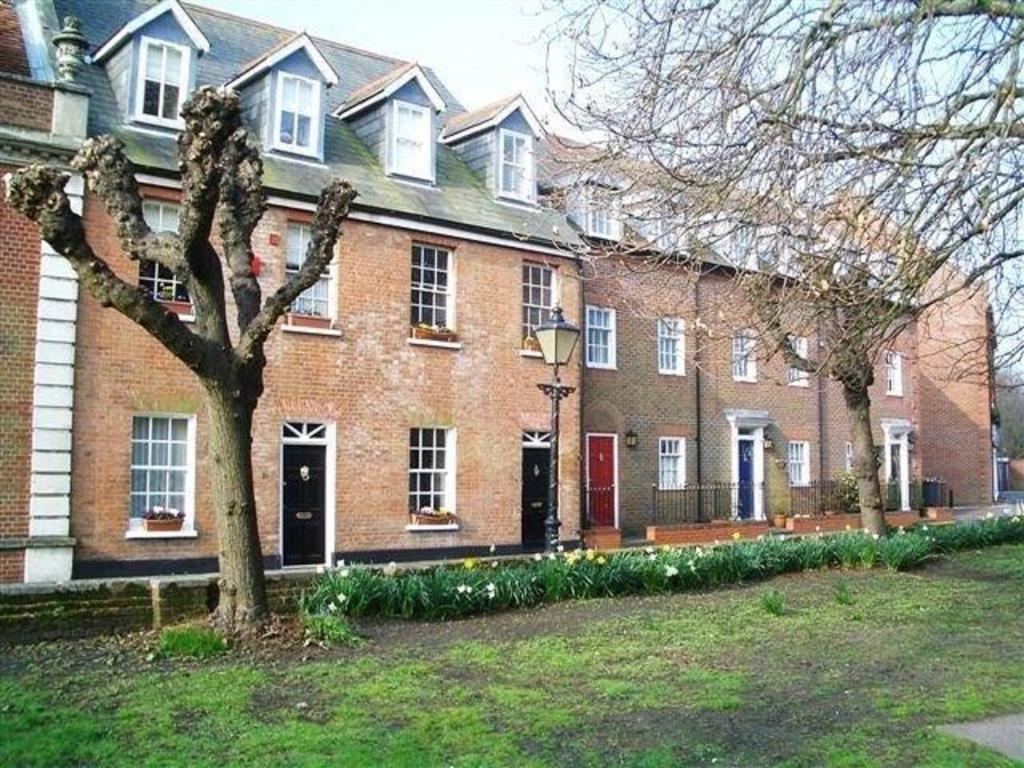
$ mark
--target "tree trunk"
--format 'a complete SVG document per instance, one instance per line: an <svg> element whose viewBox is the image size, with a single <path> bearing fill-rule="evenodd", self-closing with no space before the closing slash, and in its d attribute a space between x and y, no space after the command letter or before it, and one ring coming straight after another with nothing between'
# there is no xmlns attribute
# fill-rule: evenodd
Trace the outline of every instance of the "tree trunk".
<svg viewBox="0 0 1024 768"><path fill-rule="evenodd" d="M885 534L885 524L876 456L870 418L870 398L867 385L843 386L843 393L851 423L851 441L853 449L853 466L857 481L862 526L870 533Z"/></svg>
<svg viewBox="0 0 1024 768"><path fill-rule="evenodd" d="M209 431L209 453L215 515L219 552L219 602L213 619L220 630L229 634L248 633L267 615L268 609L256 513L251 454L252 419L257 399L240 395L240 387L226 386L221 382L206 382Z"/></svg>

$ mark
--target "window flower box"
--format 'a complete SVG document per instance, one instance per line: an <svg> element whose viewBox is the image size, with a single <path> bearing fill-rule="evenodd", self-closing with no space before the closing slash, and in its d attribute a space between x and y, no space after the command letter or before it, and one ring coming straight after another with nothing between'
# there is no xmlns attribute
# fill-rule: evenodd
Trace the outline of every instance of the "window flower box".
<svg viewBox="0 0 1024 768"><path fill-rule="evenodd" d="M445 525L450 525L458 522L458 516L444 509L436 510L424 508L417 511L410 511L409 517L411 525L429 526L434 525L440 526Z"/></svg>
<svg viewBox="0 0 1024 768"><path fill-rule="evenodd" d="M169 311L181 316L191 316L193 313L193 308L191 302L169 299L158 299L159 302Z"/></svg>
<svg viewBox="0 0 1024 768"><path fill-rule="evenodd" d="M176 509L160 507L155 507L145 512L142 517L143 529L148 532L176 532L182 529L185 517L184 513Z"/></svg>
<svg viewBox="0 0 1024 768"><path fill-rule="evenodd" d="M295 327L316 328L325 329L331 327L331 320L329 317L313 315L306 315L289 313L286 318L286 324Z"/></svg>
<svg viewBox="0 0 1024 768"><path fill-rule="evenodd" d="M412 338L439 342L453 342L457 341L457 336L455 332L447 327L439 326L432 326L424 324L411 326L411 334Z"/></svg>

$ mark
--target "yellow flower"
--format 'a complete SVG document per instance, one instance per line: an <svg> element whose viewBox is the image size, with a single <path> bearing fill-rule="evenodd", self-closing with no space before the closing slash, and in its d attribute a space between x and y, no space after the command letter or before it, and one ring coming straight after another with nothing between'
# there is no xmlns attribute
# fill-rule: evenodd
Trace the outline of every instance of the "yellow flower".
<svg viewBox="0 0 1024 768"><path fill-rule="evenodd" d="M848 532L852 530L852 529L851 525L848 524L845 526L845 530L848 531Z"/></svg>
<svg viewBox="0 0 1024 768"><path fill-rule="evenodd" d="M471 558L467 558L464 562L464 568L467 570L471 570L476 566L475 560Z"/></svg>
<svg viewBox="0 0 1024 768"><path fill-rule="evenodd" d="M595 550L591 549L590 549L586 551L586 559L589 561L593 560L596 556L596 554Z"/></svg>
<svg viewBox="0 0 1024 768"><path fill-rule="evenodd" d="M731 537L735 540L739 540L741 537L741 533L738 531L734 531Z"/></svg>
<svg viewBox="0 0 1024 768"><path fill-rule="evenodd" d="M603 556L598 556L596 560L597 565L602 565L606 563L607 562L605 557Z"/></svg>

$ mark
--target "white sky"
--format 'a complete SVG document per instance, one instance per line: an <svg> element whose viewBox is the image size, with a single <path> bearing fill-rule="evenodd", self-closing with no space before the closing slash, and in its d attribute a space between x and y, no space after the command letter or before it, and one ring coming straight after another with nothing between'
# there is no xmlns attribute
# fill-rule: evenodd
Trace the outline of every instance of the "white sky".
<svg viewBox="0 0 1024 768"><path fill-rule="evenodd" d="M194 0L199 4L294 30L305 29L314 35L404 60L417 61L434 69L450 90L470 110L507 95L522 92L542 121L555 115L545 97L545 46L543 38L550 15L546 16L540 0Z"/></svg>

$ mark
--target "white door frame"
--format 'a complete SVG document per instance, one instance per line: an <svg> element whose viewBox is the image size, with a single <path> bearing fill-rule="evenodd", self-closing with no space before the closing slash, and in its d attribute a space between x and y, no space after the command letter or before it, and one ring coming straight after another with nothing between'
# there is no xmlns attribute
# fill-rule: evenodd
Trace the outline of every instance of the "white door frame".
<svg viewBox="0 0 1024 768"><path fill-rule="evenodd" d="M909 479L910 473L909 450L909 433L912 428L909 420L897 419L892 420L882 420L881 424L885 438L884 449L884 460L886 484L891 482L892 452L895 447L899 452L898 456L900 471L900 511L910 511L910 494Z"/></svg>
<svg viewBox="0 0 1024 768"><path fill-rule="evenodd" d="M613 453L614 512L614 527L619 529L619 495L620 487L619 483L618 444L618 433L586 432L585 451L586 485L588 490L590 485L590 477L589 473L590 467L589 457L590 453L590 437L612 437ZM589 492L586 492L586 514L589 521Z"/></svg>
<svg viewBox="0 0 1024 768"><path fill-rule="evenodd" d="M728 409L725 414L730 427L731 473L732 482L735 487L733 491L733 516L738 517L739 497L739 443L741 439L752 441L754 451L753 480L754 486L753 493L754 507L752 519L765 520L764 501L764 429L772 422L768 411L757 411L734 409ZM741 437L741 430L748 433Z"/></svg>
<svg viewBox="0 0 1024 768"><path fill-rule="evenodd" d="M332 559L335 548L336 526L336 423L332 421L297 419L282 419L279 443L278 506L278 553L284 568L283 495L284 449L286 445L318 445L325 446L325 474L324 565L333 566ZM325 426L324 436L320 438L286 436L284 430L287 422L295 423L320 424Z"/></svg>

